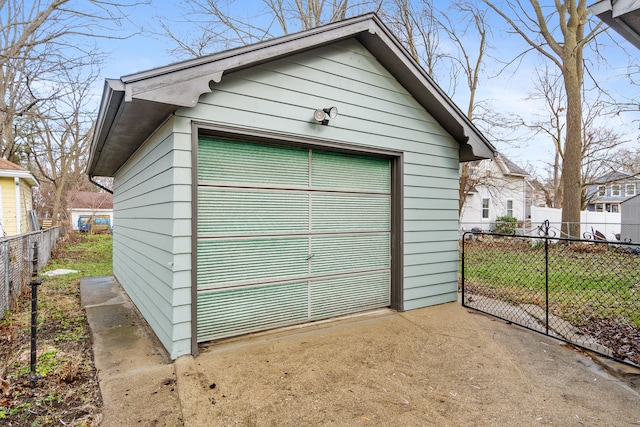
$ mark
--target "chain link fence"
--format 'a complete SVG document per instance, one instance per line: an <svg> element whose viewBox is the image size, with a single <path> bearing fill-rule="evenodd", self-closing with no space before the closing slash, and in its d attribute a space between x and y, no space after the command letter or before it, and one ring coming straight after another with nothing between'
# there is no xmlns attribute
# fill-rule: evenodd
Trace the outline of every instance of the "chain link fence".
<svg viewBox="0 0 640 427"><path fill-rule="evenodd" d="M640 243L602 240L598 235L586 233L584 239L563 238L546 223L538 229L538 236L520 236L490 233L464 233L462 241L461 268L462 305L472 308L535 331L555 337L576 345L630 364L640 365Z"/></svg>
<svg viewBox="0 0 640 427"><path fill-rule="evenodd" d="M47 263L61 233L61 227L53 227L47 229L2 239L0 241L0 318L4 317L5 313L13 309L24 289L31 277L33 243L38 241L38 267L39 271Z"/></svg>

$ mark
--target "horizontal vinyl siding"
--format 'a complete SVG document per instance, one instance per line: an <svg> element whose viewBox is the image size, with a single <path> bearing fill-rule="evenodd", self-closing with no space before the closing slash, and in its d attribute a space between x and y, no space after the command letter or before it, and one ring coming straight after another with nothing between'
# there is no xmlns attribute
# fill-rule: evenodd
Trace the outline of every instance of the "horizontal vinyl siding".
<svg viewBox="0 0 640 427"><path fill-rule="evenodd" d="M17 220L16 222L17 215L16 206L15 183L13 177L0 178L2 197L3 221L2 225L3 227L2 231L5 236L12 236L17 235Z"/></svg>
<svg viewBox="0 0 640 427"><path fill-rule="evenodd" d="M458 145L446 132L375 59L364 47L353 39L341 42L223 76L222 81L214 86L212 93L202 95L196 108L178 110L177 116L209 123L303 137L309 137L328 142L344 143L365 149L389 149L404 152L404 257L411 262L410 268L405 268L404 297L406 309L455 300L457 287ZM338 116L325 127L313 120L313 110L333 106L338 107Z"/></svg>
<svg viewBox="0 0 640 427"><path fill-rule="evenodd" d="M174 120L171 120L155 133L129 160L116 174L114 181L114 274L148 322L172 358L189 353L191 348L191 300L190 296L191 274L191 201L190 136L174 132Z"/></svg>

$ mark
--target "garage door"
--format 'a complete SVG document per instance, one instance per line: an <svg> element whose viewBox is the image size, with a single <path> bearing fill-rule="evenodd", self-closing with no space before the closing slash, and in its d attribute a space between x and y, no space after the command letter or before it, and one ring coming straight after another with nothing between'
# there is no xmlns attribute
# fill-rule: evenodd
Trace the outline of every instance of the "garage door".
<svg viewBox="0 0 640 427"><path fill-rule="evenodd" d="M391 167L388 159L301 148L200 137L198 151L197 300L197 338L199 342L382 307L390 305L390 245Z"/></svg>

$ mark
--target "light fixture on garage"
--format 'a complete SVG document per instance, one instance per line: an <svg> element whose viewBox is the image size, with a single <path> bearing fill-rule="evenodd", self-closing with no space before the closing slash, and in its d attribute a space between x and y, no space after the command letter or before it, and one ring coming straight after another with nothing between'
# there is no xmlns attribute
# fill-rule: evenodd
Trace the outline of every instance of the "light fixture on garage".
<svg viewBox="0 0 640 427"><path fill-rule="evenodd" d="M337 117L338 112L337 107L333 106L335 107L331 107L320 109L315 110L314 114L314 118L323 125L328 125L329 119L333 119Z"/></svg>

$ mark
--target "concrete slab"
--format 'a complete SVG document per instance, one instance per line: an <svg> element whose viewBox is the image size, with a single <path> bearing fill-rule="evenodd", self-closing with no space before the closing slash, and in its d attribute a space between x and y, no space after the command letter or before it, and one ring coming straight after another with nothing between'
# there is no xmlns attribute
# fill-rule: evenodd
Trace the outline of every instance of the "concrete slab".
<svg viewBox="0 0 640 427"><path fill-rule="evenodd" d="M374 314L250 335L202 345L198 357L183 356L172 364L154 347L158 344L145 322L126 311L135 309L125 296L125 302L114 304L122 290L112 279L113 292L103 289L99 291L110 303L102 306L97 298L86 308L94 339L94 350L104 402L102 426L139 425L143 426L310 425L433 425L442 426L519 425L640 425L640 396L633 380L625 382L613 376L593 358L558 341L472 311L453 303L402 313L380 311ZM631 369L624 373L626 380L640 377L640 371ZM83 281L80 292L85 292L90 284Z"/></svg>
<svg viewBox="0 0 640 427"><path fill-rule="evenodd" d="M81 279L81 303L85 309L92 334L95 363L103 401L103 419L100 425L105 427L138 426L184 426L178 393L174 366L164 350L123 290L113 277L94 277Z"/></svg>
<svg viewBox="0 0 640 427"><path fill-rule="evenodd" d="M86 307L96 305L107 305L120 304L126 302L127 300L126 294L119 289L119 287L112 276L100 276L94 277L83 278L81 281L81 303L82 307Z"/></svg>

